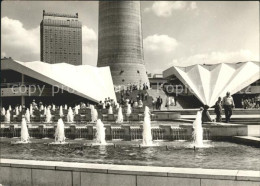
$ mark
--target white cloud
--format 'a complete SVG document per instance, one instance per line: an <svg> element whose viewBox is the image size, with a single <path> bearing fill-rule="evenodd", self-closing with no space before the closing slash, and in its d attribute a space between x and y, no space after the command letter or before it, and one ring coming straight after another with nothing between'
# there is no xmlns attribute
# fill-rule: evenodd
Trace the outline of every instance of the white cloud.
<svg viewBox="0 0 260 186"><path fill-rule="evenodd" d="M152 6L153 7L145 8L145 12L153 11L157 16L162 17L167 17L171 16L173 11L176 10L181 10L185 8L187 3L183 1L176 1L172 2L168 1L160 1L158 2L154 2Z"/></svg>
<svg viewBox="0 0 260 186"><path fill-rule="evenodd" d="M11 19L7 17L3 17L1 20L1 46L2 48L1 53L1 57L11 57L18 60L25 61L40 61L40 27L29 29L24 28L23 24L18 20ZM82 56L83 64L96 65L97 57L97 35L93 29L86 27L88 26L82 25L82 52L83 52Z"/></svg>
<svg viewBox="0 0 260 186"><path fill-rule="evenodd" d="M96 32L92 29L87 27L88 26L83 25L82 28L82 52L83 64L86 64L96 66L97 60L97 36Z"/></svg>
<svg viewBox="0 0 260 186"><path fill-rule="evenodd" d="M197 9L197 3L193 1L193 2L190 3L190 9L192 10Z"/></svg>
<svg viewBox="0 0 260 186"><path fill-rule="evenodd" d="M154 34L156 35L149 36L144 39L144 50L149 51L171 52L175 50L175 49L178 45L178 41L177 43L176 39L172 38L167 35L160 35Z"/></svg>
<svg viewBox="0 0 260 186"><path fill-rule="evenodd" d="M12 57L19 60L25 60L23 59L34 60L39 60L40 56L40 30L39 25L37 28L29 29L25 29L22 23L18 20L14 20L7 17L3 17L1 20L1 45L2 49L1 53L1 57Z"/></svg>
<svg viewBox="0 0 260 186"><path fill-rule="evenodd" d="M86 27L88 26L83 25L82 28L82 35L83 45L88 44L90 42L97 40L97 36L94 30L90 28Z"/></svg>
<svg viewBox="0 0 260 186"><path fill-rule="evenodd" d="M207 53L201 54L197 54L189 57L177 59L174 59L170 65L182 66L186 66L196 64L214 64L223 62L228 63L250 61L259 61L259 55L257 55L253 54L250 50L242 49L238 51L228 52L213 52L206 54Z"/></svg>

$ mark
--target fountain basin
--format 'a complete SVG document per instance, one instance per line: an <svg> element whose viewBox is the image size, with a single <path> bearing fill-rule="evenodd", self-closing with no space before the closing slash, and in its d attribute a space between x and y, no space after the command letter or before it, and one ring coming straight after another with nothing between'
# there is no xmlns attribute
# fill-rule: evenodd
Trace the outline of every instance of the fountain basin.
<svg viewBox="0 0 260 186"><path fill-rule="evenodd" d="M53 142L49 143L45 143L48 145L68 145L70 143L66 142Z"/></svg>
<svg viewBox="0 0 260 186"><path fill-rule="evenodd" d="M103 144L99 143L92 143L88 144L84 144L84 146L89 147L102 146L114 146L114 143L107 143Z"/></svg>
<svg viewBox="0 0 260 186"><path fill-rule="evenodd" d="M27 144L31 143L31 141L23 142L25 141L12 141L11 143L12 145L21 144Z"/></svg>
<svg viewBox="0 0 260 186"><path fill-rule="evenodd" d="M89 140L66 140L70 145L59 145L58 149L56 144L47 146L46 144L53 142L53 139L48 139L44 140L40 139L31 139L32 143L28 145L12 145L10 141L15 141L18 139L2 138L0 142L1 148L0 158L25 159L34 159L48 161L69 161L85 163L98 163L134 165L149 166L162 166L194 168L213 168L247 170L259 170L260 164L259 159L260 149L244 145L241 145L229 142L217 141L204 141L204 144L210 146L207 148L200 148L194 150L191 146L191 141L180 142L178 141L156 142L158 146L139 148L139 146L142 142L141 140L131 141L120 141L114 140L106 142L115 144L115 146L111 145L105 146L84 146L84 144L90 144L95 143L95 141Z"/></svg>
<svg viewBox="0 0 260 186"><path fill-rule="evenodd" d="M154 143L149 145L140 144L139 147L142 148L146 148L160 146L158 144Z"/></svg>

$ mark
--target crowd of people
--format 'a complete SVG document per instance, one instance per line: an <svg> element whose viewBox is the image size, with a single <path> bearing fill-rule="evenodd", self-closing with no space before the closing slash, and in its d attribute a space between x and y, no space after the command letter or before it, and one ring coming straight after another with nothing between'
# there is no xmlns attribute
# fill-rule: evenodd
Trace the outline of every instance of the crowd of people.
<svg viewBox="0 0 260 186"><path fill-rule="evenodd" d="M214 111L216 115L216 119L212 119L210 115L208 110L209 106L205 105L199 110L202 110L202 122L211 122L215 121L218 122L222 122L222 113L224 108L225 119L225 123L229 123L232 115L232 110L236 107L233 99L229 91L224 98L219 97L214 106ZM95 105L94 106L98 109L109 109L110 107L114 108L119 108L119 106L123 107L127 107L129 104L133 108L138 108L144 107L143 101L147 100L148 96L147 92L138 92L136 98L129 98L128 92L126 92L131 90L122 90L120 96L121 94L120 100L117 102L109 97ZM6 111L4 107L1 110L1 116L5 116L7 112L12 115L25 114L29 111L31 115L35 112L38 113L46 112L46 108L53 111L57 110L61 107L65 109L69 109L67 105L55 106L54 104L48 105L44 105L41 101L37 104L34 99L28 108L26 108L25 105L16 105L13 110L10 105ZM245 99L242 100L242 104L244 109L253 108L259 108L260 101L260 97L255 97L257 98ZM160 96L155 99L152 99L152 104L153 110L160 110L163 104L163 100ZM88 103L81 102L73 107L75 112L80 109L90 108L92 104ZM169 110L169 106L176 105L176 98L167 96L165 102L165 106Z"/></svg>
<svg viewBox="0 0 260 186"><path fill-rule="evenodd" d="M177 105L176 102L176 98L175 98L172 96L167 96L165 106L167 109L168 111L170 108L170 106L176 106Z"/></svg>
<svg viewBox="0 0 260 186"><path fill-rule="evenodd" d="M162 108L161 108L163 104L163 99L159 96L160 97L155 97L157 98L152 100L152 104L153 110L162 110ZM176 106L177 104L176 105L176 100L175 98L171 96L167 96L165 102L165 108L166 106L167 110L170 110L170 106Z"/></svg>
<svg viewBox="0 0 260 186"><path fill-rule="evenodd" d="M161 110L161 105L162 107L163 102L162 98L160 96L158 97L157 98L152 100L152 104L153 110L157 109L155 110Z"/></svg>
<svg viewBox="0 0 260 186"><path fill-rule="evenodd" d="M129 103L131 106L132 107L142 107L144 106L143 102L146 101L147 101L148 97L148 94L147 93L143 94L144 93L138 93L136 97L137 98L135 98L124 96L121 95L121 97L118 101L119 104L123 106L127 106Z"/></svg>
<svg viewBox="0 0 260 186"><path fill-rule="evenodd" d="M147 91L143 91L141 90L145 90L149 89L148 85L144 83L143 85L133 84L129 84L125 86L123 86L123 88L118 91L117 91L120 95L117 101L119 105L126 106L129 104L132 106L130 107L142 107L144 106L143 102L146 101L148 101L148 95ZM136 93L133 94L134 90Z"/></svg>
<svg viewBox="0 0 260 186"><path fill-rule="evenodd" d="M116 102L112 99L111 100L109 96L108 98L105 98L104 102L102 101L101 100L97 106L98 109L109 109L111 105L112 107L116 106Z"/></svg>
<svg viewBox="0 0 260 186"><path fill-rule="evenodd" d="M131 92L135 90L146 90L150 89L150 85L147 83L129 83L126 85L122 85L114 86L115 92L117 92L122 91L122 90Z"/></svg>
<svg viewBox="0 0 260 186"><path fill-rule="evenodd" d="M245 109L255 109L253 108L258 109L260 108L260 96L253 98L242 98L241 103L242 107Z"/></svg>

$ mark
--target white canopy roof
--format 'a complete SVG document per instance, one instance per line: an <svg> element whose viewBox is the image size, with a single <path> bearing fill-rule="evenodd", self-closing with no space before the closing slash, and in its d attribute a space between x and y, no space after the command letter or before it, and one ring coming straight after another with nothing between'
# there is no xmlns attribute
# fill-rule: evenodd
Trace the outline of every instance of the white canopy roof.
<svg viewBox="0 0 260 186"><path fill-rule="evenodd" d="M193 92L196 97L204 104L209 106L213 106L217 100L219 96L224 97L228 90L231 94L234 94L256 81L260 78L260 62L241 62L239 63L223 63L211 65L201 65L199 64L186 67L180 67L174 66L164 71L163 74L164 78L167 78L173 75L175 75L183 84L188 86Z"/></svg>
<svg viewBox="0 0 260 186"><path fill-rule="evenodd" d="M3 70L8 69L13 70L26 75L44 82L53 86L55 86L80 96L86 98L95 102L104 101L105 98L109 97L112 99L116 100L113 83L109 67L100 67L100 68L87 65L74 66L70 64L64 63L51 64L43 62L38 61L32 62L22 62L11 59L1 59L1 69Z"/></svg>

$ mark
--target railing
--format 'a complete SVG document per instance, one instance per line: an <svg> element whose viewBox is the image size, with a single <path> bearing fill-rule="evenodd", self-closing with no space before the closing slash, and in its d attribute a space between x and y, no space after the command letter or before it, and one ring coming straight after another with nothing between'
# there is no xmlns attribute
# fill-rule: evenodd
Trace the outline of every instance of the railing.
<svg viewBox="0 0 260 186"><path fill-rule="evenodd" d="M135 127L137 128L131 128L130 132L131 138L131 140L137 140L142 139L142 131L144 131L140 128Z"/></svg>
<svg viewBox="0 0 260 186"><path fill-rule="evenodd" d="M156 127L151 129L152 135L152 140L168 140L172 141L185 140L192 140L192 134L187 132L189 131L184 128L177 128L179 127L166 129L160 127ZM127 135L130 135L130 141L139 140L143 140L143 131L142 127L130 127L130 133L126 135L124 128L120 127L112 127L111 130L106 131L106 140L125 140ZM97 132L96 128L92 128L92 130L85 126L73 126L71 127L65 127L65 136L70 139L81 138L91 140L95 139L96 132ZM37 138L49 138L53 139L55 134L56 126L39 125L38 127L29 125L28 130L30 137ZM9 137L7 138L20 137L21 135L21 130L20 126L14 125L6 125L0 128L0 137ZM210 140L211 138L210 128L203 128L203 140Z"/></svg>
<svg viewBox="0 0 260 186"><path fill-rule="evenodd" d="M187 132L185 129L181 128L172 128L173 141L174 140L187 140L188 139Z"/></svg>
<svg viewBox="0 0 260 186"><path fill-rule="evenodd" d="M111 128L112 138L113 139L124 139L124 130L122 128L118 127L114 128Z"/></svg>

